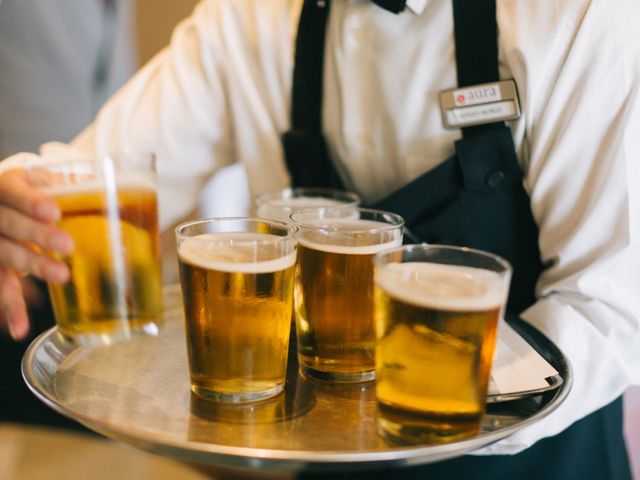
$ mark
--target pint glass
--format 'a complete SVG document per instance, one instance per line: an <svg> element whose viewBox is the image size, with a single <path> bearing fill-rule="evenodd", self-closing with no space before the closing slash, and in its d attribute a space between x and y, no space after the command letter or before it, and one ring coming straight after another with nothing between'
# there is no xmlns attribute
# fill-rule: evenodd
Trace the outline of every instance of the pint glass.
<svg viewBox="0 0 640 480"><path fill-rule="evenodd" d="M328 188L312 187L302 187L298 188L286 188L281 190L260 195L256 198L257 213L259 217L268 218L284 221L288 221L291 214L295 211L309 208L351 206L356 206L360 203L360 199L357 194Z"/></svg>
<svg viewBox="0 0 640 480"><path fill-rule="evenodd" d="M61 210L62 217L58 225L72 235L76 249L70 256L61 258L70 268L71 278L66 284L49 284L49 291L58 328L61 334L79 344L92 343L106 343L130 337L134 333L156 334L162 321L162 298L156 192L155 161L152 154L125 154L70 161L53 161L27 166L28 181L54 198Z"/></svg>
<svg viewBox="0 0 640 480"><path fill-rule="evenodd" d="M465 248L431 245L411 245L378 254L374 259L375 267L376 367L376 392L378 403L378 425L382 434L392 439L410 443L430 443L457 440L479 433L496 339L497 326L507 299L511 270L508 262L492 254Z"/></svg>
<svg viewBox="0 0 640 480"><path fill-rule="evenodd" d="M259 217L274 219L287 222L293 212L303 209L325 207L357 206L361 200L357 194L329 188L315 187L301 187L297 188L288 188L259 195L256 200L257 213ZM292 332L290 339L292 348L296 342L295 321L294 315L291 316Z"/></svg>
<svg viewBox="0 0 640 480"><path fill-rule="evenodd" d="M329 208L304 210L291 214L292 221L299 229L298 263L296 268L295 289L295 304L299 362L302 373L308 376L324 380L347 383L374 380L374 370L373 267L372 258L378 251L401 245L403 219L396 214L375 210L356 208Z"/></svg>
<svg viewBox="0 0 640 480"><path fill-rule="evenodd" d="M249 218L217 218L186 223L179 226L176 231L192 391L203 398L227 402L251 402L275 396L283 390L285 381L292 306L294 268L296 257L295 227L289 223Z"/></svg>

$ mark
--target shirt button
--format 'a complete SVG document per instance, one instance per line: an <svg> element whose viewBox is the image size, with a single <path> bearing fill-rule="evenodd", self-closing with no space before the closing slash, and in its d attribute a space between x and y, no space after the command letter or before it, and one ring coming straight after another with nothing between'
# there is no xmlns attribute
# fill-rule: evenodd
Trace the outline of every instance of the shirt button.
<svg viewBox="0 0 640 480"><path fill-rule="evenodd" d="M506 178L505 174L502 171L498 170L492 172L487 175L485 179L485 183L491 188L495 188L504 182Z"/></svg>

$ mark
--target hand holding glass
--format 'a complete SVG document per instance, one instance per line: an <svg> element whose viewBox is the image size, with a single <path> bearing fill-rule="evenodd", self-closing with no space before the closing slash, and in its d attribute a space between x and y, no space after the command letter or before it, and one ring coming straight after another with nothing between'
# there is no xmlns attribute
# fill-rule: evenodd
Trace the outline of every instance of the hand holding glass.
<svg viewBox="0 0 640 480"><path fill-rule="evenodd" d="M162 298L154 157L150 154L127 154L69 161L55 161L32 165L27 168L27 177L30 183L53 197L63 214L58 225L71 235L76 247L72 254L61 259L70 267L71 280L64 284L50 284L49 289L56 321L61 334L79 344L87 343L108 342L129 337L134 333L156 334L162 321Z"/></svg>

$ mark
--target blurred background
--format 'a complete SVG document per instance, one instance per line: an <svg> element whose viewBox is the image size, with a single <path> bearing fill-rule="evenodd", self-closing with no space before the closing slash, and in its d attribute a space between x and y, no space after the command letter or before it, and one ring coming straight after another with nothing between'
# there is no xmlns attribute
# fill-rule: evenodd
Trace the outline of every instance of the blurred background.
<svg viewBox="0 0 640 480"><path fill-rule="evenodd" d="M160 2L156 0L136 0L134 10L138 57L141 65L147 62L151 57L168 43L173 29L178 21L188 16L199 0L165 0Z"/></svg>

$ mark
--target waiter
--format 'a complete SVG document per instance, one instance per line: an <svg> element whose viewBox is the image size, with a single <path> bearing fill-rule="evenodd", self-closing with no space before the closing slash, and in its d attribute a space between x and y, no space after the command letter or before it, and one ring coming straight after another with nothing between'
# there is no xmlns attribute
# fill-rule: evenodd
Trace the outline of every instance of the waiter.
<svg viewBox="0 0 640 480"><path fill-rule="evenodd" d="M416 209L411 222L420 237L505 250L522 274L509 312L536 326L562 350L574 367L575 381L568 399L551 416L478 453L454 461L379 473L384 477L630 478L621 434L621 401L616 400L629 385L640 383L640 296L636 274L640 270L638 168L631 159L640 151L640 50L634 29L640 19L640 5L622 0L563 2L543 9L538 2L496 1L492 27L487 22L493 3L485 0L202 1L193 16L176 30L171 46L139 72L70 146L56 146L89 153L103 150L153 150L159 154L161 220L167 226L196 205L198 191L215 170L238 161L245 166L253 194L305 182L301 172L314 167L314 175L358 192L369 205L407 205L402 188L414 188ZM23 186L17 192L18 172L0 176L0 214L18 218L10 228L0 228L4 243L15 255L1 254L0 303L17 336L26 324L10 281L13 269L61 279L67 274L62 267L23 251L16 242L26 236L39 242L65 237L42 224L57 214L46 209L47 201ZM302 25L318 28L324 33L321 77L291 75L305 48L318 48L301 42ZM324 79L318 117L295 118L301 102L316 112L313 79ZM470 119L465 106L491 114L481 96L510 105L493 116ZM296 151L313 161L296 170ZM27 157L18 156L8 162L18 166ZM495 231L475 234L487 224ZM27 223L24 217L34 216L40 223ZM499 88L500 93L483 92L482 88ZM489 204L470 215L467 209ZM448 228L458 222L471 228Z"/></svg>

